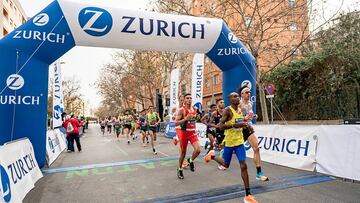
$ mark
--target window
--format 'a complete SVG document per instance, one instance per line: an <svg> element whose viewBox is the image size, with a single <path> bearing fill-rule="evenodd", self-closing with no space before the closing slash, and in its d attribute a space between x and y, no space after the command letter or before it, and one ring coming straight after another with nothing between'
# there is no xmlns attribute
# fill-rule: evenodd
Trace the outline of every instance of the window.
<svg viewBox="0 0 360 203"><path fill-rule="evenodd" d="M4 27L3 29L3 34L4 36L8 34L8 32Z"/></svg>
<svg viewBox="0 0 360 203"><path fill-rule="evenodd" d="M219 75L215 75L215 85L216 85L220 84L221 80L220 82L220 76Z"/></svg>
<svg viewBox="0 0 360 203"><path fill-rule="evenodd" d="M209 79L205 79L205 87L209 88L210 86L210 84Z"/></svg>
<svg viewBox="0 0 360 203"><path fill-rule="evenodd" d="M288 6L289 8L293 8L297 5L296 4L295 0L288 0Z"/></svg>
<svg viewBox="0 0 360 203"><path fill-rule="evenodd" d="M251 26L252 22L252 18L250 16L246 16L245 19L245 24L246 28L252 27Z"/></svg>
<svg viewBox="0 0 360 203"><path fill-rule="evenodd" d="M295 23L291 23L289 27L290 31L295 32L297 31L297 24Z"/></svg>
<svg viewBox="0 0 360 203"><path fill-rule="evenodd" d="M3 16L8 19L8 14L7 10L3 8Z"/></svg>

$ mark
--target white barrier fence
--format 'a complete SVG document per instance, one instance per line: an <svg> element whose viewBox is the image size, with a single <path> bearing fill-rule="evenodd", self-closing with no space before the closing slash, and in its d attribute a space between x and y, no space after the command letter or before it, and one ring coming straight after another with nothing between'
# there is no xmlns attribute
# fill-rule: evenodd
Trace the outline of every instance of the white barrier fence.
<svg viewBox="0 0 360 203"><path fill-rule="evenodd" d="M285 126L275 125L254 125L255 133L258 138L259 147L261 152L261 160L293 168L310 171L315 171L316 148L318 131L318 126L295 126L289 125ZM253 151L248 143L246 141L245 145L247 152L247 156L253 158Z"/></svg>
<svg viewBox="0 0 360 203"><path fill-rule="evenodd" d="M285 126L279 125L254 125L255 133L258 137L261 155L261 159L268 162L299 169L311 171L317 171L321 173L354 180L360 180L360 130L360 126L354 125L329 125L313 126L289 125ZM249 157L254 156L251 149L246 152ZM251 147L247 145L247 149Z"/></svg>
<svg viewBox="0 0 360 203"><path fill-rule="evenodd" d="M31 142L27 139L21 140L0 146L0 178L1 182L0 187L0 202L21 202L26 195L34 186L37 181L43 176L37 163L35 158L35 154Z"/></svg>
<svg viewBox="0 0 360 203"><path fill-rule="evenodd" d="M66 135L62 132L61 132L59 128L56 129L47 131L46 146L46 150L48 165L50 166L57 158L61 153L63 151L67 148L66 143Z"/></svg>
<svg viewBox="0 0 360 203"><path fill-rule="evenodd" d="M318 172L335 176L355 180L360 180L360 125L341 125L337 126L329 125L324 125L319 127L319 134L317 150L316 163L316 169Z"/></svg>

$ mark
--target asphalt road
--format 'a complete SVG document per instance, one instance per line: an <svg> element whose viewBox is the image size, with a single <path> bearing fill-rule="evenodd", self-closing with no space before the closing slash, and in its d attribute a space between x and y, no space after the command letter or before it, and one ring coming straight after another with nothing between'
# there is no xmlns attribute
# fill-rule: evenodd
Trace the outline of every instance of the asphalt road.
<svg viewBox="0 0 360 203"><path fill-rule="evenodd" d="M125 138L121 137L120 141L116 141L114 133L103 136L100 132L98 125L91 125L84 137L81 138L83 151L72 153L63 152L53 165L47 169L43 169L44 177L36 183L36 187L25 197L24 202L161 202L242 202L244 194L239 165L234 157L230 168L226 171L219 171L215 162L206 163L200 158L195 161L196 171L184 170L185 180L178 180L176 173L178 148L173 145L170 140L159 135L156 143L157 155L152 154L151 147L143 147L139 137L128 146ZM347 182L324 175L302 171L265 163L262 167L266 175L271 179L267 182L260 182L255 179L255 169L252 158L247 160L252 192L259 202L360 202L360 184ZM189 149L188 156L192 151L191 146Z"/></svg>

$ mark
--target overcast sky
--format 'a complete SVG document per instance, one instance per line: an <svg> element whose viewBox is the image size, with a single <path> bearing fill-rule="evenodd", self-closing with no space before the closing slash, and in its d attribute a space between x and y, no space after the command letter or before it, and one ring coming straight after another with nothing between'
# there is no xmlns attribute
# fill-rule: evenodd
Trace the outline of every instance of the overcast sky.
<svg viewBox="0 0 360 203"><path fill-rule="evenodd" d="M69 78L74 77L82 82L82 93L87 101L94 107L99 106L101 99L96 89L93 85L98 77L100 68L105 64L112 62L112 55L116 50L112 49L85 47L75 47L61 58L61 61L65 62L62 69L64 78ZM325 19L330 17L332 13L340 8L344 11L352 11L360 8L359 0L325 0L325 4L323 0L314 0L313 8L318 12L324 10L322 17L316 20L317 23L320 23ZM149 1L150 0L77 0L73 1L90 2L94 4L125 8L137 10L139 9L144 10ZM19 0L28 17L32 17L46 7L53 0ZM312 26L316 28L316 25Z"/></svg>
<svg viewBox="0 0 360 203"><path fill-rule="evenodd" d="M99 71L103 65L112 61L112 54L117 50L115 49L86 47L75 47L63 56L60 60L65 63L62 67L63 78L70 78L74 77L82 82L82 90L81 92L84 96L85 100L89 102L92 107L98 107L101 101L101 98L93 84L95 83L99 75ZM137 10L139 9L144 10L149 0L80 0L75 0L73 1L90 2L96 4ZM53 0L19 0L28 17L32 17L45 8Z"/></svg>

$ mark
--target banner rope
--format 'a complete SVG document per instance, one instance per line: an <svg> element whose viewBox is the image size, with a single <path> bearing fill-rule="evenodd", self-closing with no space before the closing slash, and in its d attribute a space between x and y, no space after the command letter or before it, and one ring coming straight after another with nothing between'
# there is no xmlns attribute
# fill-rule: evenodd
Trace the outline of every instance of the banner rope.
<svg viewBox="0 0 360 203"><path fill-rule="evenodd" d="M17 53L16 60L16 74L19 74L22 70L33 57L36 53L42 46L44 44L45 40L44 39L29 57L26 61L21 67L18 71L19 63L19 50L17 50L16 55ZM13 114L12 125L11 137L11 141L13 141L14 137L15 122L16 112L16 104L14 104ZM56 29L59 24L64 18L64 16L62 16L59 20L54 26L51 30L50 33L51 33ZM5 91L8 86L7 84L0 93L1 94ZM15 89L15 98L16 96L17 91Z"/></svg>

